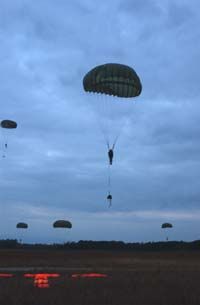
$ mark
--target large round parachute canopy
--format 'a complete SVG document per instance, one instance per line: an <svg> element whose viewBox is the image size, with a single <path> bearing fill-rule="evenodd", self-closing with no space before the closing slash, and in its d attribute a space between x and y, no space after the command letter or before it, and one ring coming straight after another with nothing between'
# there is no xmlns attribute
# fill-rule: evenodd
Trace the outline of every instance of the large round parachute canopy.
<svg viewBox="0 0 200 305"><path fill-rule="evenodd" d="M139 96L142 90L142 86L139 78L135 71L130 67L125 65L114 63L109 63L102 65L98 66L93 69L86 74L83 80L83 86L85 91L87 92L100 93L119 97L128 98Z"/></svg>
<svg viewBox="0 0 200 305"><path fill-rule="evenodd" d="M17 228L23 229L27 229L28 228L28 224L26 223L21 222L17 224L16 227Z"/></svg>
<svg viewBox="0 0 200 305"><path fill-rule="evenodd" d="M70 221L62 220L58 220L54 222L53 225L54 228L66 228L71 229L72 227L72 225Z"/></svg>
<svg viewBox="0 0 200 305"><path fill-rule="evenodd" d="M172 228L174 226L170 223L163 223L161 227L162 228Z"/></svg>
<svg viewBox="0 0 200 305"><path fill-rule="evenodd" d="M17 128L17 123L15 121L9 120L2 120L0 124L2 128L13 129Z"/></svg>

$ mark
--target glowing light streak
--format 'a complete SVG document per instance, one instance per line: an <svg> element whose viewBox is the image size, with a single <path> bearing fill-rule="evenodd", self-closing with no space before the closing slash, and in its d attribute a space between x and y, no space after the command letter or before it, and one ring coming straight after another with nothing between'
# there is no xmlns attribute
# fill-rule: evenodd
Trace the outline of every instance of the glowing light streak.
<svg viewBox="0 0 200 305"><path fill-rule="evenodd" d="M0 278L10 278L14 276L13 274L7 273L0 273Z"/></svg>
<svg viewBox="0 0 200 305"><path fill-rule="evenodd" d="M28 273L23 275L25 276L23 277L28 278L33 278L34 280L34 286L38 288L48 288L50 287L49 282L49 278L57 278L61 275L57 273L42 273L30 274Z"/></svg>

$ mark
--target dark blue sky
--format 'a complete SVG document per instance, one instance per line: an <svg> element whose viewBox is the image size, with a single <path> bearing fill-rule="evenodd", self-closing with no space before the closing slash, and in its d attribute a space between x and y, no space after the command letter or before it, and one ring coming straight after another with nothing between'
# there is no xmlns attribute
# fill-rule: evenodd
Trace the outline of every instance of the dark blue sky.
<svg viewBox="0 0 200 305"><path fill-rule="evenodd" d="M73 228L67 235L68 240L90 239L136 241L159 240L163 239L164 233L160 228L161 223L166 221L174 223L174 228L171 232L171 239L193 240L200 237L200 187L200 144L199 140L200 128L199 58L200 50L200 1L172 0L112 0L108 1L80 0L44 0L40 2L20 0L11 1L1 0L0 7L0 80L1 106L0 119L12 119L18 121L18 129L11 131L1 130L1 150L3 155L3 143L8 139L8 149L6 158L0 158L0 219L1 237L15 238L21 234L15 228L16 223L20 221L28 222L30 229L25 234L24 240L32 242L46 242L61 241L65 239L65 233L51 228L52 222L56 219L69 219L73 224ZM142 95L129 105L128 119L116 147L112 176L113 206L109 209L106 201L107 191L107 151L103 136L97 123L102 118L92 97L85 94L82 87L82 77L93 67L107 62L115 62L129 65L134 68L140 77L143 87ZM115 122L121 122L125 112L119 108Z"/></svg>

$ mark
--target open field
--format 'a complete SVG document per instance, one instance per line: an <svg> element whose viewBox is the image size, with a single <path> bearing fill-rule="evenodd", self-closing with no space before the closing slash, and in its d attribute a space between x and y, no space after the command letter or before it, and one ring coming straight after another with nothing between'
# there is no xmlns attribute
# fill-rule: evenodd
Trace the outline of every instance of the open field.
<svg viewBox="0 0 200 305"><path fill-rule="evenodd" d="M0 278L0 305L63 305L67 304L74 305L84 304L93 305L106 305L110 304L114 305L129 305L133 304L144 305L196 305L200 304L200 291L199 287L200 279L200 252L146 252L102 251L93 251L39 250L0 250L0 273L12 273L14 277L8 278ZM23 277L26 272L31 273L59 273L59 278L49 278L50 288L44 289L37 288L33 286L33 279ZM108 278L72 278L73 273L89 273L92 272L107 274Z"/></svg>

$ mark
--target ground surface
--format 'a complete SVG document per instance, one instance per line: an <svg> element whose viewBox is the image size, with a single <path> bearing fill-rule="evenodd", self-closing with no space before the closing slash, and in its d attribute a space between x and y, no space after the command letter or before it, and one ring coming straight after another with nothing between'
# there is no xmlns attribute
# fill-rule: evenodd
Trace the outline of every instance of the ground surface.
<svg viewBox="0 0 200 305"><path fill-rule="evenodd" d="M167 252L155 253L151 252L145 253L140 252L108 251L70 251L62 250L58 251L30 250L0 250L0 274L4 273L12 273L14 277L0 277L0 305L7 305L86 305L133 305L196 305L200 304L200 251L192 252ZM50 287L45 289L37 288L33 285L34 278L24 278L24 273L29 273L33 274L46 272L51 273L59 273L59 278L49 278ZM106 273L108 278L72 278L73 273L92 273Z"/></svg>

